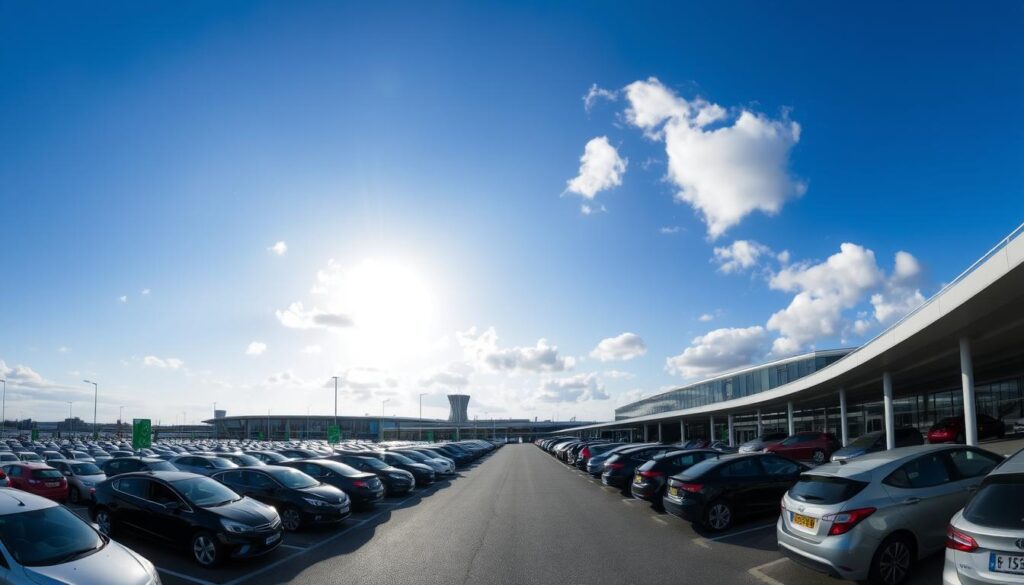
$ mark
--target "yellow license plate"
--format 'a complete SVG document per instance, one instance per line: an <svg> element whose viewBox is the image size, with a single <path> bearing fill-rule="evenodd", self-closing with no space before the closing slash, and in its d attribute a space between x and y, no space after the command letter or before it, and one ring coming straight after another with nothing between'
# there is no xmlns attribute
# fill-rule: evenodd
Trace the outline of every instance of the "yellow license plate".
<svg viewBox="0 0 1024 585"><path fill-rule="evenodd" d="M669 495L674 497L678 497L679 491L677 487L671 487L667 490Z"/></svg>
<svg viewBox="0 0 1024 585"><path fill-rule="evenodd" d="M634 483L642 483L641 476L639 473L637 473L634 478Z"/></svg>
<svg viewBox="0 0 1024 585"><path fill-rule="evenodd" d="M792 522L797 525L805 527L809 529L814 529L816 526L816 519L814 518L798 514L793 514Z"/></svg>

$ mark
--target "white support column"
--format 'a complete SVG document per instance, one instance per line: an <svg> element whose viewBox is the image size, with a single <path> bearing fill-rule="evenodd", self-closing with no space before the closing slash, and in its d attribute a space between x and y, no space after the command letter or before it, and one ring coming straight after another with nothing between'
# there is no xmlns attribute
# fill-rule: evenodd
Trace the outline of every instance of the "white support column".
<svg viewBox="0 0 1024 585"><path fill-rule="evenodd" d="M761 437L763 433L762 419L761 410L757 409L756 413L757 417L757 437Z"/></svg>
<svg viewBox="0 0 1024 585"><path fill-rule="evenodd" d="M977 426L977 414L976 409L973 365L969 339L965 337L959 339L961 375L963 398L963 408L965 423L965 444L974 446L978 445Z"/></svg>
<svg viewBox="0 0 1024 585"><path fill-rule="evenodd" d="M735 441L734 424L734 415L731 413L727 415L728 431L728 443L730 447L734 446Z"/></svg>
<svg viewBox="0 0 1024 585"><path fill-rule="evenodd" d="M884 421L887 450L895 449L895 426L893 404L893 395L892 378L890 372L883 372Z"/></svg>
<svg viewBox="0 0 1024 585"><path fill-rule="evenodd" d="M714 427L715 425L713 413L709 418L709 433L708 440L712 442L715 440L714 433Z"/></svg>
<svg viewBox="0 0 1024 585"><path fill-rule="evenodd" d="M790 400L787 404L787 411L788 431L789 435L795 434L795 426L793 412L793 404Z"/></svg>
<svg viewBox="0 0 1024 585"><path fill-rule="evenodd" d="M680 421L680 438L681 442L685 442L686 440L686 429L685 422L681 420Z"/></svg>
<svg viewBox="0 0 1024 585"><path fill-rule="evenodd" d="M839 391L841 443L844 447L848 445L848 429L847 420L848 416L847 411L847 402L845 388L840 388Z"/></svg>

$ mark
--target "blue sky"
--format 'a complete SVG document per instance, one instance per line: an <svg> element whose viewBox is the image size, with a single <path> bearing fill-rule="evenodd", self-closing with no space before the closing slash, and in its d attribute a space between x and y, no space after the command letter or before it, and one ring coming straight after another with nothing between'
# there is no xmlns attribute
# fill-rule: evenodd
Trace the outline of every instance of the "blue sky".
<svg viewBox="0 0 1024 585"><path fill-rule="evenodd" d="M5 277L0 289L0 374L8 378L7 416L52 419L92 407L82 377L101 382L100 418L118 416L200 420L217 404L230 412L330 413L329 376L341 376L343 412L400 414L415 416L421 391L426 416L444 416L446 391L471 393L471 416L610 418L615 405L703 375L797 351L861 343L938 289L1024 220L1021 104L1024 8L1015 3L828 6L812 3L743 3L724 6L589 3L447 4L230 2L120 3L46 10L22 2L0 2L0 251Z"/></svg>

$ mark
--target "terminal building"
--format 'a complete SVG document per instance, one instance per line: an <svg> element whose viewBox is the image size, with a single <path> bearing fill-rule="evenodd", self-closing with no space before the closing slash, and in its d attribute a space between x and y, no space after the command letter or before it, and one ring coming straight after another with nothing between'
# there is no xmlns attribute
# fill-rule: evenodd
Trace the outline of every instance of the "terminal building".
<svg viewBox="0 0 1024 585"><path fill-rule="evenodd" d="M560 432L588 436L613 436L628 439L674 441L683 438L710 438L736 444L770 430L791 433L808 430L832 432L845 443L866 432L914 426L924 432L934 423L947 417L966 417L963 442L977 444L975 421L981 416L1002 420L1007 433L1012 432L1014 422L1024 416L1024 241L1022 225L926 302L859 348L816 351L716 376L617 408L614 421L563 428Z"/></svg>

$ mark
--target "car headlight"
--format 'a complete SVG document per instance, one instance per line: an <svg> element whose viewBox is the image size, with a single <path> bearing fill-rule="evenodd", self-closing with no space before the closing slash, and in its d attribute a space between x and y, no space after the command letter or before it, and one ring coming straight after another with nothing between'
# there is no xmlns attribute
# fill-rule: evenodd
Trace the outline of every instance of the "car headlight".
<svg viewBox="0 0 1024 585"><path fill-rule="evenodd" d="M254 531L251 526L230 520L225 519L221 519L221 524L229 533L238 534L250 533Z"/></svg>
<svg viewBox="0 0 1024 585"><path fill-rule="evenodd" d="M330 504L323 500L311 498L303 498L307 503L315 507L327 506Z"/></svg>

